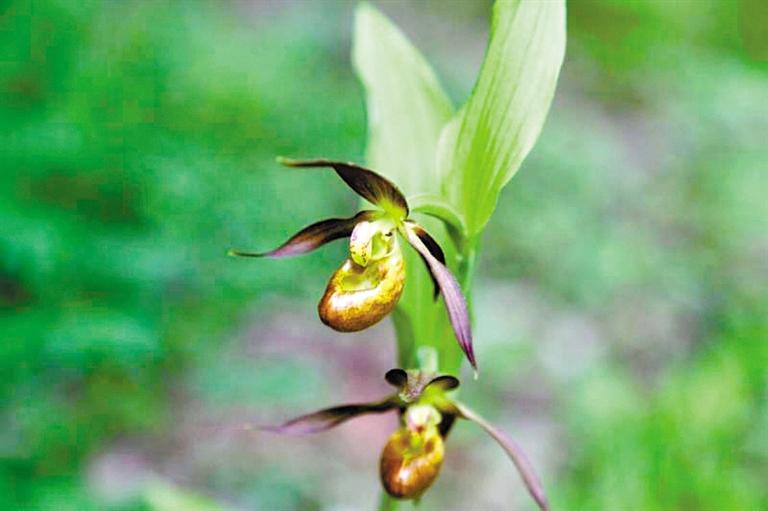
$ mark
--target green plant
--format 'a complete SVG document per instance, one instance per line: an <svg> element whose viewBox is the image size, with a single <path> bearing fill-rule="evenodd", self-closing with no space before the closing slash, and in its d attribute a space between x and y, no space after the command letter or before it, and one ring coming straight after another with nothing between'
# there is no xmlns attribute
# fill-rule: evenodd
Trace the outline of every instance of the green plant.
<svg viewBox="0 0 768 511"><path fill-rule="evenodd" d="M489 45L477 82L468 101L456 112L432 70L403 34L379 12L365 4L356 11L353 63L366 90L369 125L368 165L382 175L355 165L325 160L288 161L288 165L306 167L331 166L359 194L382 209L381 213L363 212L349 219L330 220L311 225L272 253L235 255L295 255L342 237L351 236L349 260L332 278L319 309L323 321L338 330L360 330L381 319L393 306L400 366L410 370L391 370L387 378L400 392L380 402L337 407L310 414L271 429L288 433L321 431L359 414L399 410L404 423L389 442L402 443L394 470L389 443L382 457L382 481L392 497L418 498L434 479L442 462L442 442L456 417L476 421L505 447L542 510L548 507L537 478L519 449L450 394L457 388L463 350L475 368L466 303L471 304L471 284L481 235L496 206L500 191L512 178L537 139L552 99L565 48L565 9L563 1L499 0L494 6ZM341 320L330 315L324 305L340 286L343 291L374 293L385 297L386 306L343 302ZM399 270L384 268L400 285L395 289L370 280L367 269L391 263L396 255ZM398 229L416 250L401 251L386 241ZM391 472L405 479L415 471L423 475L412 485L399 486L390 481ZM340 271L344 279L354 272L355 284L348 289L336 281ZM435 287L443 292L446 308L436 298ZM406 221L412 211L420 225ZM381 507L394 506L386 497ZM406 279L400 259L409 272ZM424 257L427 269L417 261Z"/></svg>

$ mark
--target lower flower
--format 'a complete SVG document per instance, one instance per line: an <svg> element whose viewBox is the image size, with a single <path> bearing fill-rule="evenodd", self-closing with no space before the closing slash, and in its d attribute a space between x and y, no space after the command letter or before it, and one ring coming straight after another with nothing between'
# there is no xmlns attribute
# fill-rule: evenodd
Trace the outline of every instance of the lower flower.
<svg viewBox="0 0 768 511"><path fill-rule="evenodd" d="M380 473L381 481L387 493L396 498L410 499L420 497L436 479L441 468L444 456L444 443L438 429L439 413L429 405L417 405L407 409L405 424L392 434L383 448L380 460ZM429 418L422 420L420 416L425 417L422 412L424 407L433 409L426 412L433 412L432 416L438 418L433 424Z"/></svg>
<svg viewBox="0 0 768 511"><path fill-rule="evenodd" d="M306 434L324 431L360 415L398 410L400 414L401 425L389 438L382 451L380 459L380 478L385 491L393 497L401 499L418 499L435 482L443 463L446 439L456 419L466 419L479 425L502 447L517 469L530 494L542 511L549 511L548 502L539 479L519 445L465 405L448 395L459 386L459 380L452 376L446 375L437 376L416 370L391 369L385 376L386 380L397 388L398 392L379 401L359 404L350 404L325 409L293 419L281 425L260 428L269 431L290 434Z"/></svg>

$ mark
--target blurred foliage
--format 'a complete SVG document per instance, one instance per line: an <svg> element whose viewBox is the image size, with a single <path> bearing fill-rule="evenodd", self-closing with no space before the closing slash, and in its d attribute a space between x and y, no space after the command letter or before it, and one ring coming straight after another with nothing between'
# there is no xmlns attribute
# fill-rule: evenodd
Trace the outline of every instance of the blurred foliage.
<svg viewBox="0 0 768 511"><path fill-rule="evenodd" d="M238 22L238 14L213 4L36 2L4 4L0 21L2 42L0 156L3 163L0 208L0 272L2 351L4 417L3 498L33 509L85 509L87 500L78 477L83 462L112 438L170 427L172 391L168 376L212 352L246 300L267 293L323 286L317 270L333 265L332 249L285 273L247 271L224 256L228 247L275 244L290 229L321 210L340 212L354 203L332 177L319 174L286 179L273 163L275 154L360 156L364 129L360 100L351 72L337 73L347 63L326 32L284 31L294 20L277 27L253 15L253 26ZM303 122L309 109L326 122Z"/></svg>
<svg viewBox="0 0 768 511"><path fill-rule="evenodd" d="M91 462L117 442L165 438L178 422L178 402L189 394L211 409L241 402L261 406L280 401L307 403L302 389L325 390L304 361L250 366L229 352L228 341L255 308L278 311L282 295L305 301L317 294L341 256L341 246L269 270L224 258L227 247L267 248L318 215L347 215L355 202L331 174L286 171L273 164L274 155L334 157L362 161L365 130L362 93L348 60L351 3L306 4L190 2L90 2L13 0L0 3L0 327L2 423L0 475L0 507L25 510L152 509L189 502L208 510L208 500L149 485L148 497L107 504L89 484ZM525 282L553 308L569 310L597 326L604 356L575 376L544 372L564 454L546 478L555 506L563 509L754 510L768 508L768 343L766 154L768 66L743 46L741 6L755 3L579 0L569 3L569 47L561 85L542 137L521 172L504 192L484 240L476 290L481 305L484 284ZM233 465L192 483L194 491L250 509L322 509L322 498L288 473L270 468ZM536 363L536 336L519 341L520 331L499 333L490 327L502 319L478 307L480 358L489 364L484 379L503 390L526 385L511 369ZM430 23L485 24L486 4L468 2L455 17L431 18L442 4L391 8ZM460 90L473 66L444 57L436 60L453 68L448 90ZM492 413L503 391L477 396ZM250 482L227 480L227 470L247 473ZM749 47L764 48L766 43L749 30ZM157 439L150 449L160 461L166 451ZM313 387L289 381L301 371ZM509 337L509 346L491 342L493 335Z"/></svg>

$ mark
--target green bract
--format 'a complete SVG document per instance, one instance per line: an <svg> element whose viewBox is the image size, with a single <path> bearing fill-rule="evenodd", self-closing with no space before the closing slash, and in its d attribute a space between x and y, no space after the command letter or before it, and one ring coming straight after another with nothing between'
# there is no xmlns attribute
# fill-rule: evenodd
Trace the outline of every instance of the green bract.
<svg viewBox="0 0 768 511"><path fill-rule="evenodd" d="M493 213L500 191L514 175L538 138L552 100L565 50L565 7L562 1L542 1L502 0L495 3L489 45L479 77L471 96L461 111L444 130L440 140L438 157L444 195L462 215L470 236L479 234Z"/></svg>

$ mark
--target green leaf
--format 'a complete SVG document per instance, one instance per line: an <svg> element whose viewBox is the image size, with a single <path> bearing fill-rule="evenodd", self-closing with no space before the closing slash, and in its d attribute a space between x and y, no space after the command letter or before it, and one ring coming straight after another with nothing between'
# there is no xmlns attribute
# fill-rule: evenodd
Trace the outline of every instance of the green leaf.
<svg viewBox="0 0 768 511"><path fill-rule="evenodd" d="M502 188L514 175L538 138L551 103L565 51L565 5L563 0L499 0L494 6L489 46L477 81L471 96L464 108L446 128L441 138L438 158L443 176L444 194L463 216L470 236L479 234L491 216Z"/></svg>
<svg viewBox="0 0 768 511"><path fill-rule="evenodd" d="M447 229L450 236L454 243L458 246L464 239L466 235L466 230L463 219L456 209L449 203L441 197L429 194L421 194L408 199L411 210L415 213L421 213L441 220Z"/></svg>
<svg viewBox="0 0 768 511"><path fill-rule="evenodd" d="M366 90L369 137L367 152L367 163L371 168L392 180L407 195L422 193L437 193L441 187L436 173L435 156L438 141L442 128L452 117L454 109L430 66L396 26L381 13L367 3L357 7L355 19L353 58L354 67Z"/></svg>
<svg viewBox="0 0 768 511"><path fill-rule="evenodd" d="M408 198L411 211L421 213L438 218L451 225L463 233L465 230L462 218L456 209L448 202L439 196L428 194L421 194Z"/></svg>

